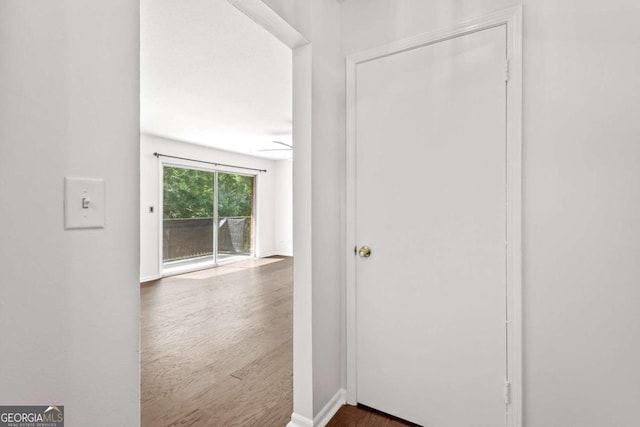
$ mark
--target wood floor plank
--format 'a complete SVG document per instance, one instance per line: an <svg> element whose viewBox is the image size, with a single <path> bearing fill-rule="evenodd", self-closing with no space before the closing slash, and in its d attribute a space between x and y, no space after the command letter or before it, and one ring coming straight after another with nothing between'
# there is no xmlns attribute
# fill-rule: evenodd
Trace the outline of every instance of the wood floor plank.
<svg viewBox="0 0 640 427"><path fill-rule="evenodd" d="M283 427L289 421L292 410L292 258L271 258L216 269L163 279L141 287L141 393L142 427L176 426L239 426Z"/></svg>
<svg viewBox="0 0 640 427"><path fill-rule="evenodd" d="M326 427L412 427L416 425L404 422L381 413L377 412L359 406L343 405L329 422Z"/></svg>

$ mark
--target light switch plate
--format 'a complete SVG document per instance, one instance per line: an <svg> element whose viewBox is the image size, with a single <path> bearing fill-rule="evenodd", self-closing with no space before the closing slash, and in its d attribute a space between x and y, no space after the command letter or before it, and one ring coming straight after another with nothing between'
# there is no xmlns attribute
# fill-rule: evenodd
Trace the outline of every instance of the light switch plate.
<svg viewBox="0 0 640 427"><path fill-rule="evenodd" d="M96 179L65 177L65 195L64 199L65 219L65 229L104 228L105 224L105 183L103 179Z"/></svg>

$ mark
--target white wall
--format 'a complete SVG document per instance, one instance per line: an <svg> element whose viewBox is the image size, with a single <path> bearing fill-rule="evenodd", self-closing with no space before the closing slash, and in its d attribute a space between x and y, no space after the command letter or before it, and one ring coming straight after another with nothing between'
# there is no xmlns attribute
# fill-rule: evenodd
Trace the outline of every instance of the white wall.
<svg viewBox="0 0 640 427"><path fill-rule="evenodd" d="M94 1L78 0L42 1L7 0L0 3L0 223L0 404L64 404L68 426L127 426L139 423L139 353L138 329L139 309L138 260L138 104L138 2L129 0ZM63 230L63 176L104 178L106 182L106 228L90 230Z"/></svg>
<svg viewBox="0 0 640 427"><path fill-rule="evenodd" d="M274 209L275 231L275 251L281 255L293 256L293 200L292 196L293 180L293 162L289 160L281 160L274 162L275 185L274 194L275 211Z"/></svg>
<svg viewBox="0 0 640 427"><path fill-rule="evenodd" d="M159 258L159 252L162 242L159 233L159 222L162 214L159 204L159 161L153 154L154 152L188 158L260 169L266 169L267 173L257 173L256 190L256 216L257 220L256 253L258 257L277 255L291 255L292 233L287 231L291 228L291 216L282 218L275 215L281 211L286 215L292 192L291 179L276 161L225 151L148 135L140 135L140 219L141 233L140 276L142 281L156 278L162 273ZM239 169L223 168L228 171L247 172ZM196 167L208 166L191 162ZM154 213L149 212L149 206L154 206ZM174 159L163 159L169 163ZM284 234L277 234L281 230Z"/></svg>
<svg viewBox="0 0 640 427"><path fill-rule="evenodd" d="M524 203L524 420L526 427L589 427L638 425L639 419L637 408L640 397L640 236L640 122L637 117L640 110L640 9L636 0L588 1L558 0L524 0L524 133L523 137ZM351 0L342 4L343 53L347 54L423 32L449 27L461 20L518 4L508 0L405 0Z"/></svg>
<svg viewBox="0 0 640 427"><path fill-rule="evenodd" d="M296 345L304 345L298 340L294 345L294 395L294 412L308 418L317 416L330 399L344 386L342 365L343 333L342 312L344 285L344 194L345 158L344 113L345 109L344 86L344 60L340 51L340 4L334 1L300 0L264 0L264 2L293 26L312 44L312 111L311 212L313 223L311 231L312 241L311 313L312 317L312 384L304 384L312 387L312 408L298 398L304 381L296 382ZM294 161L294 195L298 194L295 188L298 183L295 178L300 171ZM296 123L296 107L294 102L294 136ZM299 280L293 286L300 287L307 285ZM299 338L294 322L294 337ZM294 74L294 100L296 83Z"/></svg>

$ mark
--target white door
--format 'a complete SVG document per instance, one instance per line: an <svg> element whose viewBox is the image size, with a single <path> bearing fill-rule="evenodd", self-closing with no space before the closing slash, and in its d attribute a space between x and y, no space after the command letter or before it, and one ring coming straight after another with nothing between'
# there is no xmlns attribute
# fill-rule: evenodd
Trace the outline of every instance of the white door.
<svg viewBox="0 0 640 427"><path fill-rule="evenodd" d="M371 247L370 257L358 257L356 269L357 402L427 427L497 427L505 424L504 384L507 366L506 305L506 84L505 79L506 29L503 25L356 64L356 234L358 245Z"/></svg>

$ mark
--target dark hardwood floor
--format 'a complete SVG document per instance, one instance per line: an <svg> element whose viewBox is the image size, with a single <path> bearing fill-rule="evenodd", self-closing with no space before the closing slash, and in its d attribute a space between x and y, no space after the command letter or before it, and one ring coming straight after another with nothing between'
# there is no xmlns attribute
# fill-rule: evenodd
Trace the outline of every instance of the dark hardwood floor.
<svg viewBox="0 0 640 427"><path fill-rule="evenodd" d="M241 426L285 426L290 419L292 408L292 258L267 258L248 261L169 278L143 285L141 291L141 424L145 427L180 426L226 427Z"/></svg>
<svg viewBox="0 0 640 427"><path fill-rule="evenodd" d="M205 427L283 427L289 422L292 411L292 258L275 257L247 261L155 281L141 285L141 426L146 427L184 426ZM405 427L410 425L364 408L346 405L342 407L326 427Z"/></svg>
<svg viewBox="0 0 640 427"><path fill-rule="evenodd" d="M413 424L404 422L378 412L366 408L346 405L340 409L327 425L327 427L410 427L415 425Z"/></svg>

